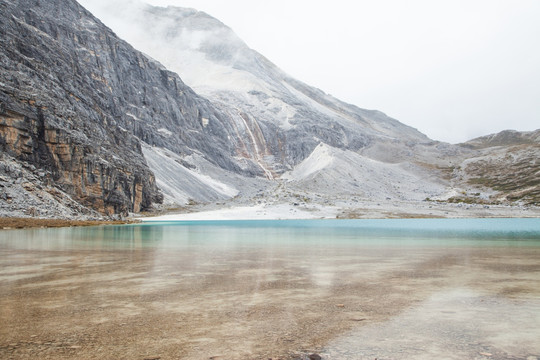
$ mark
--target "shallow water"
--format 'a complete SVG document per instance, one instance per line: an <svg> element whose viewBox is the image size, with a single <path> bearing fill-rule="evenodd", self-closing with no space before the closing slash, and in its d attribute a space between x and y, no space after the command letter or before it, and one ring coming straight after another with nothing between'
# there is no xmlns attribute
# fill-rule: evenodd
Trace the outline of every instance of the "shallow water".
<svg viewBox="0 0 540 360"><path fill-rule="evenodd" d="M540 284L540 219L409 219L405 220L317 220L176 222L82 228L15 230L0 231L0 358L89 358L233 359L304 358L311 353L319 353L326 359L459 359L468 358L491 359L540 358Z"/></svg>

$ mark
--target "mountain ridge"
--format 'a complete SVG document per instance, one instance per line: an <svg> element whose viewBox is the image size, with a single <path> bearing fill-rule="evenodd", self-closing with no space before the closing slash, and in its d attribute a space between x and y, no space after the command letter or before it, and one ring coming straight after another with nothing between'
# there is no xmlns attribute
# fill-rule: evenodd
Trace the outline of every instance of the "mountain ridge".
<svg viewBox="0 0 540 360"><path fill-rule="evenodd" d="M278 178L283 174L292 170L313 153L321 143L337 149L356 151L363 156L387 163L412 162L416 167L403 167L404 172L424 172L421 164L435 162L448 166L447 153L468 152L463 148L433 141L415 129L405 125L379 111L362 109L354 105L347 104L286 74L266 58L250 48L234 34L230 28L207 14L188 9L172 7L163 8L144 5L123 13L114 13L116 4L106 11L124 31L123 36L146 54L157 59L176 72L194 89L208 98L223 111L244 121L243 131L256 161L270 178ZM140 25L127 31L129 25L121 20ZM392 179L373 179L387 183ZM189 41L194 36L197 41ZM380 184L384 187L390 184Z"/></svg>
<svg viewBox="0 0 540 360"><path fill-rule="evenodd" d="M472 159L491 156L471 144L459 146L434 141L418 131L376 110L366 110L343 102L286 74L262 55L251 49L224 24L207 14L191 9L149 7L124 10L132 22L143 13L136 36L147 28L157 53L121 39L94 16L73 0L1 2L0 137L1 160L0 173L0 214L49 217L114 216L199 203L218 204L229 202L243 204L297 201L298 196L323 205L335 198L367 202L421 201L428 198L447 199L453 193L473 193L488 185L484 199L492 193L493 183L477 181ZM535 203L535 187L524 198L517 189L504 201ZM300 176L303 168L317 168L316 177ZM525 159L536 153L526 150ZM170 70L167 61L177 64ZM522 174L532 170L524 167Z"/></svg>

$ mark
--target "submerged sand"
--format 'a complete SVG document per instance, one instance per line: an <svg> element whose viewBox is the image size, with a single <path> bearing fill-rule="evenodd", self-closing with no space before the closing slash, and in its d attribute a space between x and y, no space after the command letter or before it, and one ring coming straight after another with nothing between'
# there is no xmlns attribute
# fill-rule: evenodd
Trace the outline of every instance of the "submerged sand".
<svg viewBox="0 0 540 360"><path fill-rule="evenodd" d="M319 354L324 359L540 359L540 260L540 249L536 247L420 247L395 244L391 247L371 245L362 247L345 245L337 246L320 241L309 247L301 246L228 244L185 247L147 247L134 241L132 249L89 246L83 249L59 249L0 246L0 359L307 359L309 354Z"/></svg>

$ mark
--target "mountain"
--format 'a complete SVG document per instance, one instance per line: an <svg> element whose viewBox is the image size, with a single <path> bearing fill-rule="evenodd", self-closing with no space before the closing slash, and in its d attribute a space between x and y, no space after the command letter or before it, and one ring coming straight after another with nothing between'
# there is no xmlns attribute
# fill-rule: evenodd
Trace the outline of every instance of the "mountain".
<svg viewBox="0 0 540 360"><path fill-rule="evenodd" d="M238 130L247 135L246 151L255 154L260 165L276 175L292 168L311 154L320 142L337 148L361 151L384 143L386 151L369 153L371 157L378 156L383 160L407 157L401 153L404 143L431 143L425 135L377 111L364 110L340 101L287 75L263 56L250 48L228 27L215 18L197 10L172 7L133 6L134 2L127 2L125 8L114 3L104 9L108 17L114 17L113 25L121 31L120 35L137 48L164 64L167 68L179 74L182 79L198 93L209 99L216 105L240 120L245 125Z"/></svg>
<svg viewBox="0 0 540 360"><path fill-rule="evenodd" d="M508 201L513 202L519 202L530 205L540 205L540 130L528 132L520 132L508 130L498 133L474 139L462 144L463 147L477 149L477 154L463 161L458 169L461 178L469 184L492 189L496 192L491 196L491 201L502 202Z"/></svg>
<svg viewBox="0 0 540 360"><path fill-rule="evenodd" d="M202 204L294 204L324 206L361 203L396 208L407 202L432 207L425 199L449 200L456 194L478 194L485 202L500 183L494 183L495 170L483 177L484 159L492 159L492 148L504 139L479 140L458 146L438 142L378 111L359 109L291 77L240 40L228 26L206 14L192 9L151 7L134 1L115 1L98 16L112 19L122 39L74 0L4 0L0 8L0 216L85 217L113 216ZM524 144L512 143L516 160L504 160L507 166L534 159L536 138L523 135ZM521 169L533 191L521 196L516 189L504 199L535 202L535 166ZM502 157L506 148L497 146ZM503 181L512 183L511 173Z"/></svg>
<svg viewBox="0 0 540 360"><path fill-rule="evenodd" d="M177 75L135 49L116 35L75 1L50 1L20 0L0 2L0 129L2 208L10 215L69 216L84 213L94 216L96 211L102 214L124 214L149 210L163 198L143 153L143 146L167 149L186 156L197 156L213 166L247 176L259 175L259 167L248 159L237 159L238 139L233 119L193 92ZM39 185L25 187L26 183Z"/></svg>
<svg viewBox="0 0 540 360"><path fill-rule="evenodd" d="M294 177L296 166L306 166L310 159L316 158L321 145L339 161L321 170L328 179L339 178L344 186L339 188L339 193L359 195L367 200L387 199L389 192L401 199L422 199L444 192L448 182L438 175L438 167L448 166L450 157L471 151L463 148L433 141L417 130L403 124L379 111L367 110L345 103L288 75L263 56L250 48L226 25L205 13L192 9L173 7L155 7L131 1L120 7L116 1L96 9L101 17L108 19L120 36L177 74L199 94L204 96L223 112L236 120L236 129L243 142L238 152L243 156L252 158L266 178L274 180L274 185L285 182L288 188L322 190L316 185L308 185L309 179ZM153 168L161 184L172 180L170 174L161 177L161 169ZM367 164L376 169L370 177L359 170ZM342 154L354 155L352 162L342 161ZM396 186L398 182L406 183L415 180L415 186ZM333 196L335 191L322 191L323 196Z"/></svg>

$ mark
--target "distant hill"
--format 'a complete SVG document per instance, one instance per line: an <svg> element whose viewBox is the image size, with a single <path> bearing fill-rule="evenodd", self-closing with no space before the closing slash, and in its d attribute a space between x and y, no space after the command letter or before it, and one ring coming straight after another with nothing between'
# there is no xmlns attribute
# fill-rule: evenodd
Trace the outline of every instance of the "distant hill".
<svg viewBox="0 0 540 360"><path fill-rule="evenodd" d="M465 160L461 166L469 184L491 188L497 192L492 199L502 201L518 201L528 204L540 205L540 130L529 132L520 132L508 130L474 139L462 144L462 146L480 150L477 154Z"/></svg>

